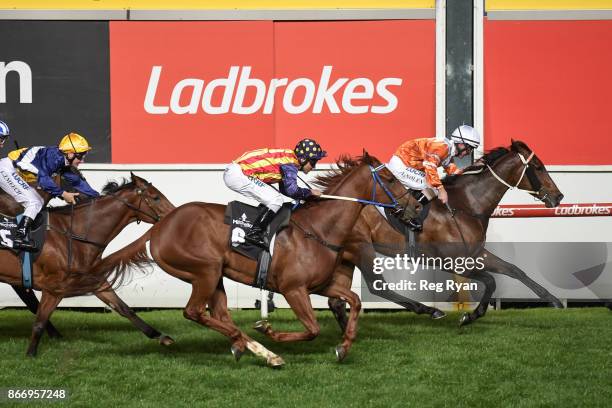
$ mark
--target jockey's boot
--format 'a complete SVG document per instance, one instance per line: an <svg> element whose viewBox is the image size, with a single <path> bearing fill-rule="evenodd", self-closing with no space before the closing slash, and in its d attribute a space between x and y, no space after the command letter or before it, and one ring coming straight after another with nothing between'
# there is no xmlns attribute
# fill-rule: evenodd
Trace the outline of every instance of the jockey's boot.
<svg viewBox="0 0 612 408"><path fill-rule="evenodd" d="M31 240L29 234L34 220L27 216L23 216L18 224L15 236L13 239L13 245L15 249L19 249L30 252L34 252L38 251L35 242Z"/></svg>
<svg viewBox="0 0 612 408"><path fill-rule="evenodd" d="M249 231L245 235L245 241L252 244L257 245L264 248L267 248L267 245L265 241L263 236L264 232L270 223L273 219L276 213L272 210L264 206L260 211L258 217Z"/></svg>
<svg viewBox="0 0 612 408"><path fill-rule="evenodd" d="M416 232L420 232L424 229L421 221L418 215L417 207L415 206L406 210L403 215L402 220L410 229ZM411 192L413 196L418 202L420 206L420 210L424 206L430 201L422 191L418 190L412 190Z"/></svg>

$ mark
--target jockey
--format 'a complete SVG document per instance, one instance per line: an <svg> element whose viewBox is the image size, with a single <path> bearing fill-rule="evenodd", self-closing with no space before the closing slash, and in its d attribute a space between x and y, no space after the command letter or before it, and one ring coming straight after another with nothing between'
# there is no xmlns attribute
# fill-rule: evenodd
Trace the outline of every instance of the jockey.
<svg viewBox="0 0 612 408"><path fill-rule="evenodd" d="M27 182L36 182L39 188L47 192L53 197L60 197L70 204L76 204L75 197L80 194L65 191L56 184L52 178L55 173L61 173L65 179L78 191L90 197L95 197L99 196L78 172L74 172L72 168L77 168L91 148L85 137L75 133L70 133L62 138L58 146L38 146L11 151L8 156L0 161L0 187L24 207L24 214L20 221L14 241L14 248L29 251L37 251L35 243L30 240L29 233L34 219L42 208L44 201L35 188L29 186Z"/></svg>
<svg viewBox="0 0 612 408"><path fill-rule="evenodd" d="M10 134L10 131L8 125L4 122L0 120L0 147L1 149L4 145Z"/></svg>
<svg viewBox="0 0 612 408"><path fill-rule="evenodd" d="M439 140L432 138L426 138L410 140L402 144L391 158L387 166L394 175L407 189L412 190L415 198L423 205L427 204L435 194L445 205L448 201L448 196L440 179L437 169L442 166L447 174L460 174L461 172L452 161L453 157L461 158L471 154L473 150L480 145L480 134L472 127L464 124L455 129L449 139ZM416 210L412 208L412 214L406 214L410 218L407 222L408 226L416 231L422 231L422 225L416 217ZM434 194L430 193L428 198L426 189L432 189Z"/></svg>
<svg viewBox="0 0 612 408"><path fill-rule="evenodd" d="M316 141L309 139L303 139L296 145L295 149L272 149L264 148L247 152L235 160L225 169L224 182L230 189L243 195L254 199L263 204L258 216L251 229L245 236L245 240L253 244L265 247L263 233L285 201L282 194L297 200L306 199L311 196L320 196L321 192L316 189L300 188L297 183L297 174L299 170L307 174L314 168L318 160L327 155ZM279 183L280 192L269 185Z"/></svg>

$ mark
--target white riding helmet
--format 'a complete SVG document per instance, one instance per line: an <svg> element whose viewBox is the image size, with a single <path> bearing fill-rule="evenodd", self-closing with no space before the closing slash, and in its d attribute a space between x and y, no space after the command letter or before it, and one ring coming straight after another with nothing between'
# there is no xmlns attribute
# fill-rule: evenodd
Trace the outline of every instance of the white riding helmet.
<svg viewBox="0 0 612 408"><path fill-rule="evenodd" d="M461 125L452 132L451 140L455 143L463 143L468 145L473 148L477 148L481 142L481 138L477 130L470 126L466 125Z"/></svg>
<svg viewBox="0 0 612 408"><path fill-rule="evenodd" d="M5 138L6 138L10 135L10 131L8 125L4 122L0 120L0 137Z"/></svg>

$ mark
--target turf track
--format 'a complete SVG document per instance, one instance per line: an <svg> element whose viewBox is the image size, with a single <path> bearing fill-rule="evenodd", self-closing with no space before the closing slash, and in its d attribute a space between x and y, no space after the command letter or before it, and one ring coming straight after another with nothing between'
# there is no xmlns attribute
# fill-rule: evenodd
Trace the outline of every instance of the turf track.
<svg viewBox="0 0 612 408"><path fill-rule="evenodd" d="M238 324L256 339L284 358L287 364L280 370L272 370L248 353L237 364L230 353L228 341L220 335L183 319L181 310L140 312L145 320L178 341L167 349L141 335L126 320L112 313L89 313L60 310L53 315L53 321L65 337L61 341L43 337L38 359L25 358L32 320L30 313L19 310L0 310L0 387L39 387L68 389L71 395L70 404L57 403L50 406L170 406L211 406L215 407L296 406L374 406L379 407L474 406L610 406L612 399L612 312L603 308L558 310L542 309L493 311L473 326L457 328L458 313L437 321L404 312L362 314L358 340L343 364L335 363L333 348L340 340L339 329L328 311L317 312L322 330L319 338L309 343L275 344L250 328L259 314L255 311L234 311L233 315ZM276 311L270 319L276 328L297 329L301 327L290 311ZM0 399L0 407L10 405Z"/></svg>

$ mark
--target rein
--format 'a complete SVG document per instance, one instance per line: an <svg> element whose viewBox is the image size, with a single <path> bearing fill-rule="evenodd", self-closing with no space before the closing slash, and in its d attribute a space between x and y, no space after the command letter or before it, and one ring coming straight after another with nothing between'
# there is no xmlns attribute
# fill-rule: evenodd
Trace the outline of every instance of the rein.
<svg viewBox="0 0 612 408"><path fill-rule="evenodd" d="M363 204L397 209L400 205L398 201L387 187L381 178L378 172L386 167L385 164L381 164L375 168L369 164L371 174L374 181L372 189L372 199L370 200L356 198L343 196L329 195L321 195L320 198L357 202ZM303 233L306 238L314 240L320 244L336 252L339 252L343 250L343 246L334 245L329 243L312 232L308 231L298 223L291 218L291 222ZM391 204L383 203L376 200L376 185L379 184L387 196L392 202ZM309 184L300 178L309 188L311 188ZM410 192L406 191L403 195L398 198L401 198Z"/></svg>
<svg viewBox="0 0 612 408"><path fill-rule="evenodd" d="M90 240L87 237L91 225L91 221L93 206L99 197L95 197L89 202L91 203L87 225L88 225L88 231L84 236L80 236L73 233L74 211L74 206L71 206L70 222L70 226L68 230L62 230L52 226L49 221L49 228L65 235L68 240L68 266L70 270L70 265L72 249L72 240L95 246L103 250L106 246L106 243L101 243ZM105 195L123 203L127 207L132 210L150 217L158 222L161 218L150 202L148 198L143 196L143 190L139 188L136 192L141 198L138 207L135 206L114 194ZM141 209L142 200L145 202L153 213L153 215ZM142 221L138 219L137 221L138 225Z"/></svg>
<svg viewBox="0 0 612 408"><path fill-rule="evenodd" d="M349 201L356 202L367 205L373 205L381 207L397 209L400 205L398 199L400 199L410 192L407 191L397 199L393 195L388 189L378 172L387 166L385 164L381 164L375 168L370 165L370 170L375 183L373 183L372 192L372 199L370 200L356 198L343 196L329 195L322 194L319 198ZM392 202L391 204L383 203L376 200L376 184L380 185L387 196Z"/></svg>

